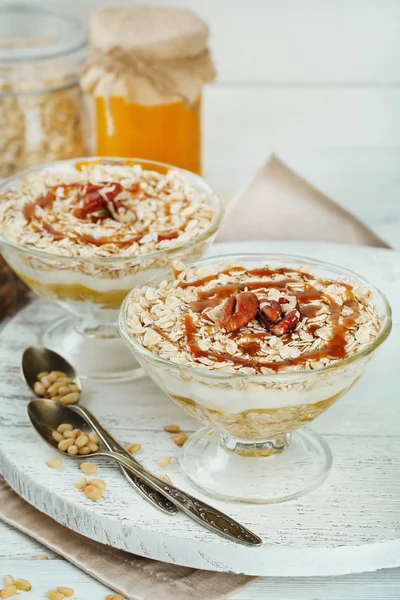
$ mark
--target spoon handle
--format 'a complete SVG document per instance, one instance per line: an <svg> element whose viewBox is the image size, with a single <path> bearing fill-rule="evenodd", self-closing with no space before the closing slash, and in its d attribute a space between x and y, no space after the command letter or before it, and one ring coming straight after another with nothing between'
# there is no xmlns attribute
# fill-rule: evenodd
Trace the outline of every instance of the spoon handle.
<svg viewBox="0 0 400 600"><path fill-rule="evenodd" d="M129 470L120 465L125 476L129 481L142 496L157 508L166 513L172 515L177 514L178 510L174 503L152 485L148 485L144 478L139 476L137 471L130 469ZM86 408L79 406L71 406L72 409L84 418L98 435L108 450L123 457L131 464L141 466L115 439L99 422L93 414Z"/></svg>
<svg viewBox="0 0 400 600"><path fill-rule="evenodd" d="M173 486L166 483L145 469L140 463L127 460L125 457L118 453L110 451L101 454L113 458L128 470L133 472L144 481L153 487L168 498L186 514L203 526L216 533L234 542L249 546L258 546L262 544L262 540L258 536L230 517L215 508Z"/></svg>

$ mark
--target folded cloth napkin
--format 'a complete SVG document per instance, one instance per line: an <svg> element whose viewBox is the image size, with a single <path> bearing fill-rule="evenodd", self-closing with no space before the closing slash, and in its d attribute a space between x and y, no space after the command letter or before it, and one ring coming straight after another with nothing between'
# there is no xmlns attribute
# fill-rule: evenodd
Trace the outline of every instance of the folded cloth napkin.
<svg viewBox="0 0 400 600"><path fill-rule="evenodd" d="M388 248L390 247L353 215L341 207L291 170L277 157L272 155L246 187L229 201L228 211L217 238L218 242L258 240L303 240L332 242L365 245Z"/></svg>
<svg viewBox="0 0 400 600"><path fill-rule="evenodd" d="M38 511L23 500L0 478L0 519L20 530L59 554L92 576L130 600L152 600L157 597L167 600L218 600L234 593L254 579L248 576L202 571L160 562L130 554L95 542L69 530ZM228 214L218 236L218 241L294 239L328 241L385 247L389 247L356 218L317 190L288 168L277 157L272 156L246 188L230 201Z"/></svg>

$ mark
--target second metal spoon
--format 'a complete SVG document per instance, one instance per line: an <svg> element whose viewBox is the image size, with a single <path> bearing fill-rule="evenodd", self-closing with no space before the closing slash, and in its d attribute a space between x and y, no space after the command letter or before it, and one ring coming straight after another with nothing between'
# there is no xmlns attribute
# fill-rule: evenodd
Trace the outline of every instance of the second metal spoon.
<svg viewBox="0 0 400 600"><path fill-rule="evenodd" d="M249 546L258 546L262 544L262 540L252 532L230 517L213 507L177 488L163 481L148 471L139 463L135 464L117 452L107 451L100 451L93 454L98 458L112 458L143 481L154 488L175 503L183 512L206 528L234 542ZM58 402L43 399L29 401L28 408L28 415L32 424L43 440L55 450L65 457L80 460L93 457L93 455L83 455L72 456L58 449L57 443L52 436L53 431L62 423L70 423L76 428L82 429L85 425L85 421L75 410Z"/></svg>

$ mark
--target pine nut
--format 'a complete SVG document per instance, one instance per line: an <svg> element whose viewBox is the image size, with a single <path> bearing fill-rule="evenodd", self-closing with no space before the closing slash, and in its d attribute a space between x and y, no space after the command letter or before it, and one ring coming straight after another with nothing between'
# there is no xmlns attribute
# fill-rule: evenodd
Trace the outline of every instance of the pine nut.
<svg viewBox="0 0 400 600"><path fill-rule="evenodd" d="M173 483L171 479L168 474L164 474L160 476L160 479L167 483L171 485L173 485Z"/></svg>
<svg viewBox="0 0 400 600"><path fill-rule="evenodd" d="M100 439L97 433L95 432L90 432L89 435L89 440L94 443L97 444L101 443L100 442Z"/></svg>
<svg viewBox="0 0 400 600"><path fill-rule="evenodd" d="M74 456L78 454L78 449L76 445L74 444L70 446L69 447L67 451L69 455Z"/></svg>
<svg viewBox="0 0 400 600"><path fill-rule="evenodd" d="M87 480L86 478L82 478L76 482L75 485L77 489L83 490L88 484Z"/></svg>
<svg viewBox="0 0 400 600"><path fill-rule="evenodd" d="M89 485L84 488L84 492L87 497L93 501L96 501L101 499L103 494L103 491L97 487L92 485Z"/></svg>
<svg viewBox="0 0 400 600"><path fill-rule="evenodd" d="M35 393L40 396L43 396L45 392L45 389L42 383L38 381L36 381L33 387Z"/></svg>
<svg viewBox="0 0 400 600"><path fill-rule="evenodd" d="M64 376L57 379L57 383L60 385L67 385L65 386L72 384L72 380L64 374Z"/></svg>
<svg viewBox="0 0 400 600"><path fill-rule="evenodd" d="M48 459L50 460L46 461L46 465L50 468L56 469L60 467L62 463L62 459L60 458L54 458L52 459Z"/></svg>
<svg viewBox="0 0 400 600"><path fill-rule="evenodd" d="M47 596L48 600L64 600L64 595L54 589L47 591Z"/></svg>
<svg viewBox="0 0 400 600"><path fill-rule="evenodd" d="M75 435L73 431L69 430L68 430L63 433L63 437L66 439L70 438L74 440L75 440L77 436Z"/></svg>
<svg viewBox="0 0 400 600"><path fill-rule="evenodd" d="M34 559L39 560L48 560L48 556L46 555L40 554L42 555L39 555Z"/></svg>
<svg viewBox="0 0 400 600"><path fill-rule="evenodd" d="M79 399L79 393L77 392L72 392L62 397L61 396L60 400L62 403L68 405L77 403Z"/></svg>
<svg viewBox="0 0 400 600"><path fill-rule="evenodd" d="M88 446L85 446L78 448L78 454L81 455L87 455L92 453L89 447Z"/></svg>
<svg viewBox="0 0 400 600"><path fill-rule="evenodd" d="M169 465L171 461L171 457L169 456L161 458L157 461L158 466L163 467L165 467Z"/></svg>
<svg viewBox="0 0 400 600"><path fill-rule="evenodd" d="M172 433L179 433L180 431L180 427L179 425L171 424L172 425L167 425L163 427L164 431Z"/></svg>
<svg viewBox="0 0 400 600"><path fill-rule="evenodd" d="M74 439L72 438L67 438L69 439L64 439L58 443L58 449L64 452L66 452L70 446L74 444Z"/></svg>
<svg viewBox="0 0 400 600"><path fill-rule="evenodd" d="M47 391L47 389L51 384L50 379L49 381L48 376L43 376L41 380L41 383L44 387Z"/></svg>
<svg viewBox="0 0 400 600"><path fill-rule="evenodd" d="M107 484L101 479L97 478L93 478L88 481L88 485L95 486L93 487L98 487L99 489L104 490L107 486Z"/></svg>
<svg viewBox="0 0 400 600"><path fill-rule="evenodd" d="M83 432L79 429L73 429L71 433L73 434L75 438L79 437L82 433Z"/></svg>
<svg viewBox="0 0 400 600"><path fill-rule="evenodd" d="M58 443L59 442L64 439L62 434L57 431L53 431L52 434L53 439Z"/></svg>
<svg viewBox="0 0 400 600"><path fill-rule="evenodd" d="M56 382L55 382L48 388L47 393L51 396L49 397L54 397L58 395L59 384Z"/></svg>
<svg viewBox="0 0 400 600"><path fill-rule="evenodd" d="M5 580L5 587L9 587L10 586L15 585L14 578L12 575L6 575Z"/></svg>
<svg viewBox="0 0 400 600"><path fill-rule="evenodd" d="M28 580L20 578L15 580L15 585L18 590L26 591L30 591L32 589L32 585L31 584Z"/></svg>
<svg viewBox="0 0 400 600"><path fill-rule="evenodd" d="M90 450L93 453L98 451L99 450L99 446L96 443L88 441L90 442L87 445L87 446Z"/></svg>
<svg viewBox="0 0 400 600"><path fill-rule="evenodd" d="M73 426L72 425L68 423L63 423L65 424L60 424L57 429L58 432L63 433L67 431L71 431L73 430Z"/></svg>
<svg viewBox="0 0 400 600"><path fill-rule="evenodd" d="M66 374L64 372L58 371L53 371L51 372L57 376L57 378L62 377L66 377Z"/></svg>
<svg viewBox="0 0 400 600"><path fill-rule="evenodd" d="M0 598L3 599L11 598L13 596L17 593L17 589L15 585L10 585L12 586L8 586L4 589L0 591Z"/></svg>
<svg viewBox="0 0 400 600"><path fill-rule="evenodd" d="M69 389L69 386L63 385L61 385L57 383L58 387L58 393L60 396L64 396L68 394L71 391L75 391Z"/></svg>
<svg viewBox="0 0 400 600"><path fill-rule="evenodd" d="M69 391L72 392L79 392L79 389L77 385L73 383L72 383L68 385Z"/></svg>
<svg viewBox="0 0 400 600"><path fill-rule="evenodd" d="M131 454L135 454L139 452L142 448L141 444L136 443L132 443L127 446L127 451Z"/></svg>
<svg viewBox="0 0 400 600"><path fill-rule="evenodd" d="M42 378L49 375L49 373L47 372L40 372L37 376L37 378L40 382Z"/></svg>
<svg viewBox="0 0 400 600"><path fill-rule="evenodd" d="M51 371L47 377L47 378L50 383L54 383L56 381L57 377L56 373Z"/></svg>
<svg viewBox="0 0 400 600"><path fill-rule="evenodd" d="M109 594L106 596L106 600L124 600L124 599L121 595L112 593L113 594Z"/></svg>
<svg viewBox="0 0 400 600"><path fill-rule="evenodd" d="M69 597L73 596L75 592L74 591L72 588L70 588L62 586L58 586L57 589L57 591L64 595L64 596Z"/></svg>
<svg viewBox="0 0 400 600"><path fill-rule="evenodd" d="M86 446L89 442L89 438L86 434L82 434L77 438L75 443L78 448Z"/></svg>
<svg viewBox="0 0 400 600"><path fill-rule="evenodd" d="M174 443L179 446L183 446L188 439L188 436L184 433L179 433L175 435L174 434L173 441Z"/></svg>
<svg viewBox="0 0 400 600"><path fill-rule="evenodd" d="M51 396L51 400L56 401L54 402L59 402L61 400L61 396L57 395L52 397ZM46 397L49 397L49 395L48 393Z"/></svg>
<svg viewBox="0 0 400 600"><path fill-rule="evenodd" d="M85 463L81 463L80 465L80 469L83 473L91 475L96 473L98 469L97 465L94 463L87 462Z"/></svg>

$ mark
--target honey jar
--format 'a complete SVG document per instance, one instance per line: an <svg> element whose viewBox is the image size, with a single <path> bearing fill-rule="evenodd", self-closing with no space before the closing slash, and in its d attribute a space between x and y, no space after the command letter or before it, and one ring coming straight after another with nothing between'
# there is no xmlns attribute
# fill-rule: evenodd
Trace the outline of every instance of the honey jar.
<svg viewBox="0 0 400 600"><path fill-rule="evenodd" d="M92 12L90 22L90 49L81 80L88 116L90 148L93 155L151 159L173 165L201 174L201 94L203 84L214 80L215 72L207 45L209 31L205 22L188 9L163 6L135 5L120 7L108 7Z"/></svg>

